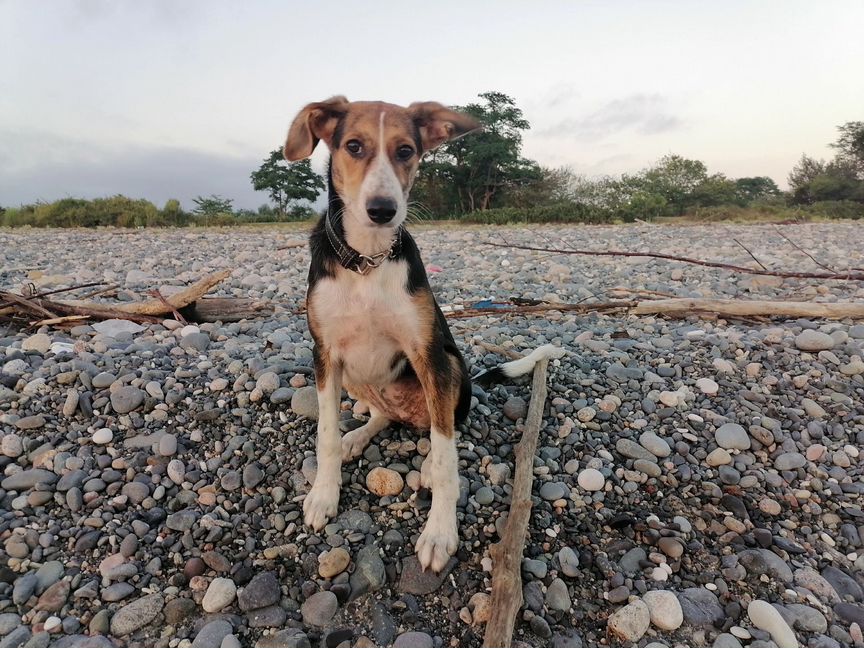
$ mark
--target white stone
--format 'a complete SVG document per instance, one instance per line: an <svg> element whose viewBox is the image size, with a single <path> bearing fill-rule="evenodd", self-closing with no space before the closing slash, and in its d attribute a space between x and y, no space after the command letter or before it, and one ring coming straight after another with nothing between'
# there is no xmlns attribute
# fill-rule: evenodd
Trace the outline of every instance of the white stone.
<svg viewBox="0 0 864 648"><path fill-rule="evenodd" d="M121 333L129 333L133 334L143 331L144 327L132 321L119 319L111 319L93 323L91 327L99 333L111 337Z"/></svg>
<svg viewBox="0 0 864 648"><path fill-rule="evenodd" d="M605 484L605 479L600 471L592 468L586 468L580 472L577 478L577 482L585 491L597 491L602 490Z"/></svg>
<svg viewBox="0 0 864 648"><path fill-rule="evenodd" d="M95 431L92 436L92 440L94 444L101 445L105 445L109 443L113 440L113 433L111 429L107 428L102 428Z"/></svg>
<svg viewBox="0 0 864 648"><path fill-rule="evenodd" d="M202 601L202 607L205 612L212 613L218 612L229 605L234 599L236 595L236 586L232 580L228 578L215 578L210 584Z"/></svg>
<svg viewBox="0 0 864 648"><path fill-rule="evenodd" d="M656 627L662 630L674 630L680 627L683 622L683 611L680 603L677 597L673 592L662 590L647 591L641 598L648 607L650 616L651 623Z"/></svg>
<svg viewBox="0 0 864 648"><path fill-rule="evenodd" d="M770 603L760 600L755 600L749 604L747 612L753 625L769 633L779 648L798 648L798 642L795 634L777 610Z"/></svg>
<svg viewBox="0 0 864 648"><path fill-rule="evenodd" d="M713 380L709 378L701 378L696 381L696 387L703 393L707 395L714 395L718 393L719 387L718 383Z"/></svg>

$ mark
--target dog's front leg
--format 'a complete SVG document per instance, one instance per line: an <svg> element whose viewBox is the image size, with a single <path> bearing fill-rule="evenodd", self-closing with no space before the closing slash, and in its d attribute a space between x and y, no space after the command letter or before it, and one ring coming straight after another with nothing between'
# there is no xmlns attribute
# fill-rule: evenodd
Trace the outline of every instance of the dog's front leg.
<svg viewBox="0 0 864 648"><path fill-rule="evenodd" d="M430 440L431 448L423 466L423 474L432 492L432 503L426 525L416 544L416 553L423 568L438 572L443 569L458 547L458 534L456 514L456 506L459 496L458 455L456 447L454 413L458 395L459 384L455 358L444 353L442 358L416 358L412 362L424 391L431 420Z"/></svg>
<svg viewBox="0 0 864 648"><path fill-rule="evenodd" d="M321 353L316 347L315 360L315 368L319 413L316 448L317 460L317 473L314 484L304 500L304 522L317 531L323 528L329 519L337 514L341 482L342 449L339 422L340 402L342 389L341 366L330 361L329 354Z"/></svg>

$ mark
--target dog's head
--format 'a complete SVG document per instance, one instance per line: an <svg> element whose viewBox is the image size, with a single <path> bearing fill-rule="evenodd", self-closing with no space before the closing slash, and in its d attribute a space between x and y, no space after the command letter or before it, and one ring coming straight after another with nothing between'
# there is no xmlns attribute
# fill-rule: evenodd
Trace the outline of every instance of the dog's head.
<svg viewBox="0 0 864 648"><path fill-rule="evenodd" d="M345 97L337 96L322 102L312 103L303 108L291 125L284 147L284 157L292 162L310 156L319 141L323 140L330 150L333 186L344 204L346 226L383 230L394 229L403 223L407 214L407 198L423 153L478 128L479 124L475 119L434 102L415 103L406 107L380 102L349 102Z"/></svg>

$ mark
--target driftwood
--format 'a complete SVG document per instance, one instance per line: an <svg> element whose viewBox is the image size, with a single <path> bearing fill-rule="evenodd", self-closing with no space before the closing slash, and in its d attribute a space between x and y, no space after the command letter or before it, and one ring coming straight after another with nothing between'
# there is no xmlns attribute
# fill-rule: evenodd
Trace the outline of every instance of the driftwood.
<svg viewBox="0 0 864 648"><path fill-rule="evenodd" d="M113 304L83 300L64 300L48 299L48 295L80 289L101 284L86 284L25 296L0 290L0 317L15 317L27 319L32 326L68 324L88 319L124 319L144 323L160 322L163 318L172 316L179 321L211 322L216 321L231 322L272 313L274 309L273 303L253 299L211 298L203 297L207 292L230 275L231 270L224 270L206 276L192 284L170 295L163 295L157 290L152 290L147 293L155 298L139 302ZM103 288L100 292L104 292L112 288Z"/></svg>
<svg viewBox="0 0 864 648"><path fill-rule="evenodd" d="M185 307L199 299L211 289L232 274L230 268L206 276L194 283L173 294L160 298L156 298L141 302L124 303L112 306L113 310L123 313L150 316L163 315L169 312ZM66 301L62 303L84 309L104 307L104 304L80 301Z"/></svg>
<svg viewBox="0 0 864 648"><path fill-rule="evenodd" d="M205 297L179 309L179 313L188 320L196 322L233 322L271 314L274 310L274 305L268 301L242 298L233 298Z"/></svg>
<svg viewBox="0 0 864 648"><path fill-rule="evenodd" d="M845 302L835 303L768 301L755 301L727 299L676 298L641 301L628 311L635 315L654 314L677 315L688 315L696 313L713 313L721 316L738 317L756 316L779 317L808 317L830 319L840 319L844 318L859 319L864 318L864 303Z"/></svg>
<svg viewBox="0 0 864 648"><path fill-rule="evenodd" d="M522 556L532 507L531 496L534 460L547 394L546 376L548 361L544 359L537 363L533 375L532 392L522 438L515 449L516 462L510 509L503 536L500 542L489 548L493 563L491 604L491 615L487 623L483 646L487 648L510 648L515 621L523 601L521 575Z"/></svg>
<svg viewBox="0 0 864 648"><path fill-rule="evenodd" d="M832 303L690 298L668 298L670 299L626 300L607 302L589 302L574 304L550 303L526 305L502 305L492 308L471 308L445 313L447 319L456 319L486 316L513 316L556 311L562 312L573 311L581 313L602 312L607 313L618 312L640 315L654 314L681 317L693 315L714 314L725 317L777 317L781 318L808 317L827 319L864 319L864 303L854 302L836 302Z"/></svg>

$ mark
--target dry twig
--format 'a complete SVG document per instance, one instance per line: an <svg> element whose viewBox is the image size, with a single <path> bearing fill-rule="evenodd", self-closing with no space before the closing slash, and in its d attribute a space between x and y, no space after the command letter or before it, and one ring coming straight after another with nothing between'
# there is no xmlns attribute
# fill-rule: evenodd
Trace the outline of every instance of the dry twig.
<svg viewBox="0 0 864 648"><path fill-rule="evenodd" d="M521 577L521 568L524 545L532 507L531 494L533 479L533 466L547 393L546 376L548 361L544 359L537 363L533 375L532 392L522 438L515 449L516 462L509 514L501 541L490 548L490 554L493 560L491 607L491 615L486 627L483 646L487 648L510 648L515 620L523 601Z"/></svg>

